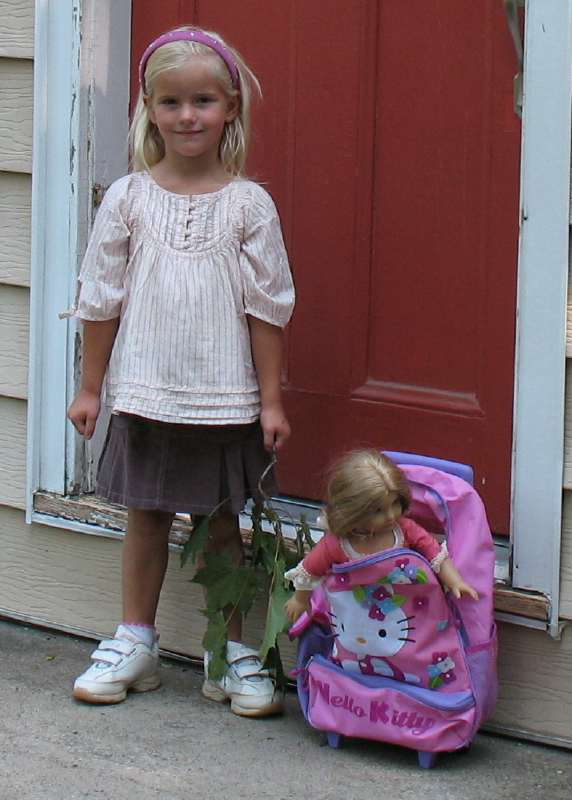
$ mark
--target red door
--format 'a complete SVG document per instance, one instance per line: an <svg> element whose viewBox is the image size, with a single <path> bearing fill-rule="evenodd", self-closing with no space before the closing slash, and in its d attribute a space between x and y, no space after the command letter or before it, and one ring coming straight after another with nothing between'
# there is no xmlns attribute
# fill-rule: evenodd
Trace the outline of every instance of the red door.
<svg viewBox="0 0 572 800"><path fill-rule="evenodd" d="M471 464L494 530L507 533L509 520L518 209L519 125L512 111L512 82L515 66L500 0L405 4L400 0L331 0L327 3L201 0L156 3L134 0L133 51L137 58L152 37L177 24L190 23L221 31L242 53L261 81L266 99L255 115L256 133L250 168L251 177L265 182L279 206L296 282L299 301L287 336L286 401L294 432L280 462L281 487L286 494L320 499L324 467L333 456L350 446L363 445L428 454Z"/></svg>

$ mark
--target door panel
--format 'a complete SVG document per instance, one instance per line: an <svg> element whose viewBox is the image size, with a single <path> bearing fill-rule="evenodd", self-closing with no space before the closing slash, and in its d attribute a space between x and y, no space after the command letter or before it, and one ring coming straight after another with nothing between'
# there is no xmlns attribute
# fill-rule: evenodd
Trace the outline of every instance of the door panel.
<svg viewBox="0 0 572 800"><path fill-rule="evenodd" d="M403 4L400 0L332 0L328 3L196 0L163 3L160 14L149 0L134 0L133 52L138 55L151 38L171 26L187 22L218 30L237 46L261 80L266 99L255 115L255 136L249 174L265 182L279 206L299 297L288 333L285 375L287 409L293 425L293 437L281 455L280 480L285 493L318 499L322 496L324 466L346 447L365 445L421 453L471 463L494 530L507 533L509 515L518 211L519 125L512 112L513 53L499 1Z"/></svg>

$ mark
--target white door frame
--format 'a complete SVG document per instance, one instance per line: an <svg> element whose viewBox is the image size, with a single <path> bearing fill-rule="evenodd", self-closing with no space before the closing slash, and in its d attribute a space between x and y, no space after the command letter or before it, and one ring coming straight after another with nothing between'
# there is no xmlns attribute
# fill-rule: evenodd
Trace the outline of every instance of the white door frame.
<svg viewBox="0 0 572 800"><path fill-rule="evenodd" d="M572 81L571 68L572 38L572 0L527 0L525 11L525 43L523 123L521 173L521 215L518 284L513 468L512 531L512 581L514 587L539 591L549 597L551 610L550 631L558 636L558 622L564 450L566 308L569 258Z"/></svg>
<svg viewBox="0 0 572 800"><path fill-rule="evenodd" d="M53 524L53 520L33 513L33 494L38 488L64 495L74 490L79 444L70 424L65 417L65 410L75 390L76 320L61 321L57 315L70 307L75 291L77 269L88 235L92 204L91 192L96 183L106 186L127 171L127 155L131 22L131 0L35 0L34 125L32 200L31 319L28 421L27 519ZM62 527L79 527L62 521Z"/></svg>

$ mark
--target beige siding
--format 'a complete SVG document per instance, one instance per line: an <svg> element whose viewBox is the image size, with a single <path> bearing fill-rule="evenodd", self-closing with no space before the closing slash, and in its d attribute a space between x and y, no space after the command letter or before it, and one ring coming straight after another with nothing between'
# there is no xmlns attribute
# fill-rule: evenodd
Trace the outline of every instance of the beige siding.
<svg viewBox="0 0 572 800"><path fill-rule="evenodd" d="M22 509L25 507L26 467L26 421L27 405L24 401L0 396L0 504Z"/></svg>
<svg viewBox="0 0 572 800"><path fill-rule="evenodd" d="M492 722L497 729L518 736L531 735L542 739L555 741L567 746L572 746L572 715L570 711L570 665L572 661L572 629L566 627L561 641L556 641L545 633L514 625L501 624L499 630L499 676L500 688L498 704Z"/></svg>
<svg viewBox="0 0 572 800"><path fill-rule="evenodd" d="M566 351L569 359L572 355L572 285L569 280L568 287L567 318L566 347ZM571 215L572 213L572 202L571 204Z"/></svg>
<svg viewBox="0 0 572 800"><path fill-rule="evenodd" d="M566 394L565 409L564 432L564 467L563 484L565 489L572 489L572 358L566 358Z"/></svg>
<svg viewBox="0 0 572 800"><path fill-rule="evenodd" d="M0 0L0 340L2 344L0 351L0 507L0 515L12 513L9 509L23 509L25 505L26 471L26 427L29 342L29 290L31 223L30 219L31 195L33 87L34 0Z"/></svg>
<svg viewBox="0 0 572 800"><path fill-rule="evenodd" d="M34 38L34 0L0 0L0 57L29 59L33 58Z"/></svg>
<svg viewBox="0 0 572 800"><path fill-rule="evenodd" d="M559 613L562 618L572 620L572 493L568 490L564 492L563 515L562 534L561 557L561 563L560 608Z"/></svg>
<svg viewBox="0 0 572 800"><path fill-rule="evenodd" d="M121 540L85 535L36 524L26 526L22 512L0 507L0 614L14 615L99 637L113 632L121 614L120 578ZM200 611L204 604L200 587L190 582L192 571L188 566L181 570L178 550L173 548L160 603L157 623L161 636L161 647L173 652L201 658L205 620ZM264 610L258 605L247 620L245 639L254 645L260 642ZM293 666L294 652L293 645L285 640L284 648L289 667Z"/></svg>
<svg viewBox="0 0 572 800"><path fill-rule="evenodd" d="M29 286L30 263L31 213L31 175L7 172L0 172L0 283L5 283L21 286Z"/></svg>
<svg viewBox="0 0 572 800"><path fill-rule="evenodd" d="M33 62L28 60L8 59L0 59L0 170L31 173L32 160Z"/></svg>
<svg viewBox="0 0 572 800"><path fill-rule="evenodd" d="M562 529L560 591L560 603L559 614L561 618L572 620L572 456L572 281L569 280L568 291L566 348L567 355L566 364L566 390L564 432L563 510Z"/></svg>
<svg viewBox="0 0 572 800"><path fill-rule="evenodd" d="M29 291L25 288L0 284L0 341L3 345L0 349L0 394L15 398L27 399L29 335Z"/></svg>

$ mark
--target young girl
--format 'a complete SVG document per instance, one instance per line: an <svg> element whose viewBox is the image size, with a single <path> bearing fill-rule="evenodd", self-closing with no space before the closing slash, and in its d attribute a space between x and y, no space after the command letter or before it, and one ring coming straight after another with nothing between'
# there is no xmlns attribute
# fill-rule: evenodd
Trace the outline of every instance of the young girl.
<svg viewBox="0 0 572 800"><path fill-rule="evenodd" d="M116 703L125 699L127 690L146 691L159 687L156 612L168 558L168 538L175 511L191 512L196 523L212 512L208 550L229 553L237 563L244 558L237 517L248 497L259 498L258 480L270 462L270 452L281 447L291 432L281 401L281 331L293 312L294 292L276 209L265 189L243 177L249 134L250 93L259 85L241 57L216 34L184 27L160 36L146 49L140 64L141 90L130 135L133 171L110 186L98 214L80 274L76 303L70 313L84 321L82 385L67 414L81 435L91 438L99 412L102 392L112 414L98 473L98 494L129 509L122 561L123 620L112 639L101 643L92 656L94 664L74 682L74 697L93 703ZM205 679L202 694L217 701L230 700L235 714L261 716L281 711L281 699L255 651L241 644L241 617L235 613L228 618L227 675L219 681ZM272 474L263 490L277 491Z"/></svg>
<svg viewBox="0 0 572 800"><path fill-rule="evenodd" d="M479 595L461 576L448 555L446 542L440 545L435 538L413 521L404 516L411 502L411 492L404 472L386 456L374 450L356 450L343 457L331 472L327 492L326 512L328 531L297 567L285 573L293 583L296 592L284 607L291 622L295 622L302 613L310 610L310 596L331 566L396 547L406 547L417 551L426 557L444 585L458 598L466 594L477 600Z"/></svg>

